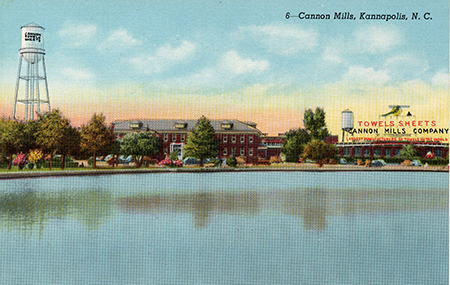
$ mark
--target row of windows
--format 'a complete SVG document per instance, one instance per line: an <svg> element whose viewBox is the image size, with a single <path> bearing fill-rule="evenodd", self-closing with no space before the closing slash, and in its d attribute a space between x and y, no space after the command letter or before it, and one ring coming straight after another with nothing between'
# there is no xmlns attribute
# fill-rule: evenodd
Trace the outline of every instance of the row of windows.
<svg viewBox="0 0 450 285"><path fill-rule="evenodd" d="M362 148L358 147L355 147L355 150L354 155L357 156L370 156L370 150L365 148L362 154ZM391 149L389 148L385 148L384 151L384 156L386 157L390 157L391 155ZM438 157L442 157L443 154L442 149L436 149L435 152L435 156ZM344 147L344 156L349 156L351 155L350 151L350 147ZM381 149L374 149L373 155L376 156L381 156ZM394 149L394 156L400 156L400 149ZM431 150L427 150L427 152L429 151Z"/></svg>
<svg viewBox="0 0 450 285"><path fill-rule="evenodd" d="M227 148L224 148L222 151L222 156L226 156L231 155L234 153L235 157L237 155L236 153L236 149L234 148L232 148L230 153L229 154ZM239 156L245 156L245 150L244 148L240 148ZM248 151L248 156L253 156L254 152L253 153L253 148L250 148Z"/></svg>
<svg viewBox="0 0 450 285"><path fill-rule="evenodd" d="M180 136L180 141L183 142L184 142L186 138L186 134L182 134L178 135L176 134L172 134L171 136L172 142L176 142L177 140L177 136ZM169 140L168 134L164 134L163 139L164 142L168 142Z"/></svg>
<svg viewBox="0 0 450 285"><path fill-rule="evenodd" d="M227 143L228 141L228 136L226 135L224 135L222 139L223 143ZM240 143L245 143L245 136L241 135L243 136L240 136ZM236 136L231 136L231 141L232 143L236 143ZM251 135L248 139L248 141L251 145L253 142L253 138Z"/></svg>
<svg viewBox="0 0 450 285"><path fill-rule="evenodd" d="M176 142L178 136L181 136L180 141L183 142L184 142L186 138L186 134L182 134L178 135L176 134L172 134L171 136L172 142ZM163 138L164 142L168 142L169 140L169 136L168 134L164 134ZM227 143L228 139L228 137L229 136L225 135L223 137L223 143ZM245 143L245 136L240 136L240 143ZM236 136L231 136L231 141L232 143L236 143ZM248 139L248 143L252 144L253 142L253 138L251 135Z"/></svg>

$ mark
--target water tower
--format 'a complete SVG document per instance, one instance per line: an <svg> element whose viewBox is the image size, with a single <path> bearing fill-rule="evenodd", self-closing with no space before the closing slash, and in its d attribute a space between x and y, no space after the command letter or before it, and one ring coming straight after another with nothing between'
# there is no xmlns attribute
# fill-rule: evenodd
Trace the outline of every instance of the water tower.
<svg viewBox="0 0 450 285"><path fill-rule="evenodd" d="M353 112L348 109L345 109L341 114L341 128L343 132L342 138L342 142L344 142L345 131L347 131L347 132L353 129L354 124L353 119Z"/></svg>
<svg viewBox="0 0 450 285"><path fill-rule="evenodd" d="M44 56L45 55L44 42L44 28L34 23L32 23L21 27L21 48L19 51L19 64L17 80L15 92L15 100L13 114L13 119L16 119L17 107L18 104L25 106L24 115L25 121L32 120L34 119L35 111L37 114L41 113L41 104L48 104L48 111L50 111L50 104L46 71ZM41 80L43 82L45 87L44 94L41 94L40 85ZM26 67L22 68L23 59L25 61Z"/></svg>

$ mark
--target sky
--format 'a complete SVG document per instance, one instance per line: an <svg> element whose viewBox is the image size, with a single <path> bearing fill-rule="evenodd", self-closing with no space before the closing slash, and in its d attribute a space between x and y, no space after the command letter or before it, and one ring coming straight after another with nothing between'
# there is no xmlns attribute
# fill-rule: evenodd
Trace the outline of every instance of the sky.
<svg viewBox="0 0 450 285"><path fill-rule="evenodd" d="M211 119L235 119L255 122L262 132L274 135L302 126L304 109L324 108L328 127L333 134L340 134L341 112L347 108L354 112L355 120L378 120L380 115L389 111L389 105L408 105L417 120L437 120L439 126L448 128L449 18L449 1L185 1L144 1L132 0L118 1L30 0L24 1L0 0L0 117L12 117L21 39L21 27L31 22L37 23L45 28L45 60L52 109L57 108L76 125L86 124L94 113L103 113L108 121L132 119L196 119L203 115ZM335 12L351 12L358 20L311 20L285 17L287 12L294 16L301 12L330 14L332 19ZM359 20L361 11L370 14L404 14L409 20ZM417 12L421 20L411 20L412 12ZM422 17L427 11L432 20L426 20Z"/></svg>

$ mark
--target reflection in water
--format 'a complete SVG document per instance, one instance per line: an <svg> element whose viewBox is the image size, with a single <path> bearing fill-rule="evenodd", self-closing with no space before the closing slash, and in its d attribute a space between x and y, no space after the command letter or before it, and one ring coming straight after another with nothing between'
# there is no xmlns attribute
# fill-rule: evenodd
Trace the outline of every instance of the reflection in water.
<svg viewBox="0 0 450 285"><path fill-rule="evenodd" d="M244 192L215 192L188 194L169 194L163 195L159 194L117 198L118 208L127 213L151 213L174 212L192 213L194 220L194 227L203 228L207 226L214 215L225 214L255 214L265 211L274 211L303 218L303 225L305 229L324 230L328 226L327 216L338 215L348 215L407 211L424 210L448 210L448 190L439 191L433 190L428 191L404 190L328 190L317 188L311 189L299 189L287 191L260 193L254 191Z"/></svg>
<svg viewBox="0 0 450 285"><path fill-rule="evenodd" d="M305 229L324 230L328 224L327 217L335 215L347 215L423 210L448 210L448 190L415 191L417 190L369 190L365 189L355 190L328 190L317 188L305 188L286 191L271 191L267 192L245 191L232 192L220 191L196 193L146 194L138 196L115 198L112 193L105 190L71 191L52 193L25 191L14 193L7 193L0 195L0 227L17 230L30 236L36 228L40 237L43 233L44 227L50 219L74 218L90 230L98 229L102 223L108 219L117 206L120 211L130 214L141 213L146 214L169 213L192 213L194 228L206 228L216 215L242 215L249 216L263 213L280 213L300 217Z"/></svg>
<svg viewBox="0 0 450 285"><path fill-rule="evenodd" d="M207 226L210 221L213 214L254 214L258 212L258 193L253 191L240 193L214 192L187 194L172 194L162 195L158 194L132 197L123 197L117 199L118 207L123 211L129 213L150 213L173 212L181 212L192 213L194 220L194 226L197 228L203 228Z"/></svg>
<svg viewBox="0 0 450 285"><path fill-rule="evenodd" d="M84 226L91 230L98 229L102 221L106 220L111 214L113 202L113 198L111 194L105 191L100 190L78 191L54 193L45 193L28 190L14 193L7 193L0 196L0 227L4 227L10 230L14 229L20 232L28 235L32 235L34 230L38 230L39 237L41 237L46 223L49 219L74 218L81 222Z"/></svg>
<svg viewBox="0 0 450 285"><path fill-rule="evenodd" d="M286 193L285 198L285 213L292 215L299 216L303 217L303 223L305 228L308 229L322 230L326 228L327 224L326 218L327 212L327 192L322 189L309 189L305 191L291 191Z"/></svg>

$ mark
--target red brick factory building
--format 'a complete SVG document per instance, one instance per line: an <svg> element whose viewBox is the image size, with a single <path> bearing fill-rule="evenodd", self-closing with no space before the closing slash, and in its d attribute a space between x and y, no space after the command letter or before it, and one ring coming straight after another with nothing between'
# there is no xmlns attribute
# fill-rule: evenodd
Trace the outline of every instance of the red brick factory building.
<svg viewBox="0 0 450 285"><path fill-rule="evenodd" d="M281 147L282 139L275 137L268 137L256 128L256 123L250 122L244 122L237 120L211 120L210 122L216 133L216 138L219 142L218 151L218 158L226 158L230 156L234 153L236 157L244 157L247 163L252 163L256 157L268 159L272 156L279 156L281 152ZM113 130L117 138L121 138L127 134L147 131L155 134L159 136L161 140L161 152L153 157L161 161L174 150L178 150L182 157L183 154L183 147L190 132L194 129L197 124L198 120L182 120L160 119L154 119L152 120L138 120L116 121L112 123Z"/></svg>

